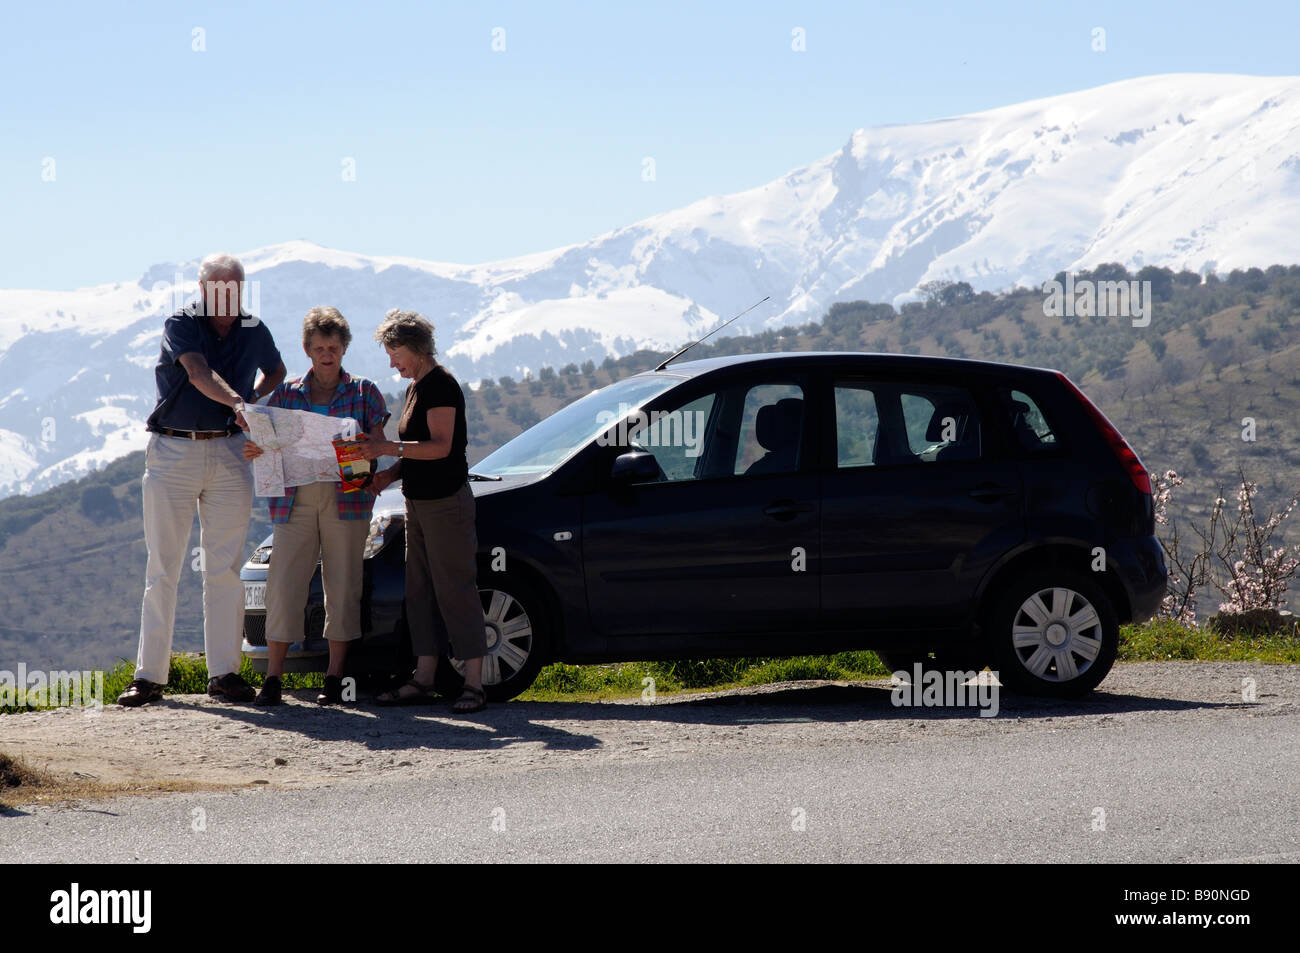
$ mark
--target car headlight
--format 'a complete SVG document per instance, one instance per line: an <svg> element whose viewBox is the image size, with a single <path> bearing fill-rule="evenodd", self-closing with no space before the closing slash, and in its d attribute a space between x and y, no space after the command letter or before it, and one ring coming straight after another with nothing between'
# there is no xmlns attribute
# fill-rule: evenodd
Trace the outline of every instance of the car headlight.
<svg viewBox="0 0 1300 953"><path fill-rule="evenodd" d="M363 553L363 559L371 558L380 551L391 537L397 526L401 525L402 517L395 517L391 515L373 517L370 524L369 535Z"/></svg>
<svg viewBox="0 0 1300 953"><path fill-rule="evenodd" d="M258 547L251 555L247 562L251 565L265 565L269 563L271 554L272 547L268 545L264 545Z"/></svg>

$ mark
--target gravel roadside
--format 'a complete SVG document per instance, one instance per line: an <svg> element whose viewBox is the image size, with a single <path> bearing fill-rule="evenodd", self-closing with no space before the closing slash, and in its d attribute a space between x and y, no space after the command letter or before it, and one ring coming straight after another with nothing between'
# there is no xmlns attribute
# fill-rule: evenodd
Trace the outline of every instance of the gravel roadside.
<svg viewBox="0 0 1300 953"><path fill-rule="evenodd" d="M1013 732L1103 730L1154 719L1179 719L1192 731L1202 718L1271 717L1300 711L1300 666L1229 663L1149 662L1117 665L1098 691L1074 703L1002 695L995 717L979 717L979 709L896 707L889 682L797 682L715 692L661 696L652 704L636 699L607 702L512 702L469 717L451 715L447 704L402 708L382 708L368 702L324 709L313 702L315 690L286 693L286 704L276 710L223 704L202 695L171 696L145 708L64 709L0 716L0 752L18 758L56 778L75 780L75 795L133 793L268 786L289 789L392 777L404 779L564 766L636 763L694 754L702 747L732 751L835 745L895 745L938 734L978 738ZM56 789L31 801L63 798ZM12 793L4 796L10 804L24 801ZM838 726L828 737L826 723Z"/></svg>

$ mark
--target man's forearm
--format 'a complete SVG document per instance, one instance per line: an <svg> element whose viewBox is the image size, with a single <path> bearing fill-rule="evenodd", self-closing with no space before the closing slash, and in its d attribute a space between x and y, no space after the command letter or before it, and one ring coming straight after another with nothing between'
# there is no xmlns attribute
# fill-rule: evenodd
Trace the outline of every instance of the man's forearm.
<svg viewBox="0 0 1300 953"><path fill-rule="evenodd" d="M205 396L217 402L235 408L244 399L218 375L209 368L205 367L189 375L189 379L196 389Z"/></svg>

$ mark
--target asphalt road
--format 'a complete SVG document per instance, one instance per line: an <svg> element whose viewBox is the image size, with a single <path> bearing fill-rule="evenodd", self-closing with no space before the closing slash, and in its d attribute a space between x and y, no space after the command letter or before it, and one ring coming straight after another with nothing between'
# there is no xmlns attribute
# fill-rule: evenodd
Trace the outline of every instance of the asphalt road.
<svg viewBox="0 0 1300 953"><path fill-rule="evenodd" d="M527 760L484 760L415 778L393 770L376 777L292 790L257 787L235 791L120 798L94 803L9 809L0 816L0 862L162 862L731 861L1006 862L1300 862L1300 695L1295 667L1254 667L1248 671L1271 689L1252 705L1233 697L1242 666L1121 666L1099 693L1078 704L1005 699L998 717L983 720L970 711L904 711L890 706L886 688L831 686L687 701L628 714L632 732L549 733L550 743ZM612 705L515 706L495 709L537 723L542 713L588 711L596 726ZM1143 691L1142 684L1172 670L1187 686ZM618 758L579 756L617 748ZM519 731L506 744L527 744Z"/></svg>

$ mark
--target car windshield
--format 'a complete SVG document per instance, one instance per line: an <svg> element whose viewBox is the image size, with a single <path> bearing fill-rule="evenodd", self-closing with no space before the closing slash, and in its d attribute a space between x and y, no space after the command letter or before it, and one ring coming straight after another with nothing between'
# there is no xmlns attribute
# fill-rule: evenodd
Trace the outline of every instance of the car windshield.
<svg viewBox="0 0 1300 953"><path fill-rule="evenodd" d="M682 381L680 377L658 374L651 376L627 378L580 398L514 438L486 457L471 469L476 473L501 476L539 474L553 469L603 431L656 396Z"/></svg>

